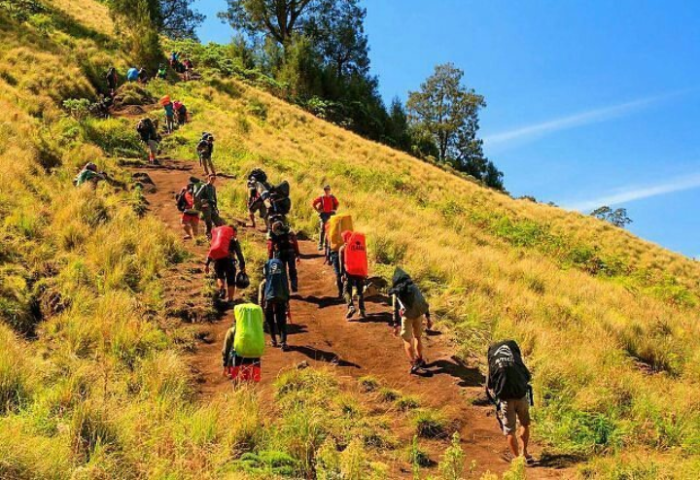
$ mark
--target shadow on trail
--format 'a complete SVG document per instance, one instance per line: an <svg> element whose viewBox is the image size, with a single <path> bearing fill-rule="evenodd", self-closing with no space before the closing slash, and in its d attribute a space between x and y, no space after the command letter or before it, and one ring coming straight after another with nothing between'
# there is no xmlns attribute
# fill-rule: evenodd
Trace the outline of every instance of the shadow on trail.
<svg viewBox="0 0 700 480"><path fill-rule="evenodd" d="M287 323L287 334L290 335L294 335L298 334L307 333L308 331L307 327L306 325L298 324L293 324Z"/></svg>
<svg viewBox="0 0 700 480"><path fill-rule="evenodd" d="M432 362L427 365L426 370L434 375L440 375L444 374L449 375L460 380L457 386L464 387L474 387L483 385L485 378L477 368L469 367L456 357L453 356L450 360L443 359Z"/></svg>
<svg viewBox="0 0 700 480"><path fill-rule="evenodd" d="M316 305L321 309L333 306L344 304L344 300L337 297L330 296L322 297L312 296L302 297L301 300Z"/></svg>
<svg viewBox="0 0 700 480"><path fill-rule="evenodd" d="M299 257L303 260L309 260L323 257L323 253L310 253L312 254L305 253L301 253ZM298 233L297 236L299 237Z"/></svg>
<svg viewBox="0 0 700 480"><path fill-rule="evenodd" d="M360 319L354 319L360 323L383 323L389 325L392 319L392 314L389 312L381 312L379 313L367 314L364 318Z"/></svg>
<svg viewBox="0 0 700 480"><path fill-rule="evenodd" d="M358 364L341 359L338 355L332 352L322 350L314 347L289 345L290 351L298 352L314 360L330 363L343 367L362 368Z"/></svg>
<svg viewBox="0 0 700 480"><path fill-rule="evenodd" d="M562 469L571 467L578 463L585 461L585 457L581 456L564 454L543 454L537 463L537 466L556 469Z"/></svg>

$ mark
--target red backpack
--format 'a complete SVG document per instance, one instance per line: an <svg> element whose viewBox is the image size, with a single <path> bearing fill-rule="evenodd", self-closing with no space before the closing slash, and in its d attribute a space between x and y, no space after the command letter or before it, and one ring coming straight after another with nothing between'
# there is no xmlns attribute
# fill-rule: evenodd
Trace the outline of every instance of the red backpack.
<svg viewBox="0 0 700 480"><path fill-rule="evenodd" d="M344 252L345 266L345 270L348 275L366 278L368 275L368 263L365 236L362 233L352 232L347 240Z"/></svg>
<svg viewBox="0 0 700 480"><path fill-rule="evenodd" d="M211 244L208 256L213 260L217 260L225 258L229 255L229 249L231 240L235 237L235 230L230 226L222 226L212 229L212 237Z"/></svg>

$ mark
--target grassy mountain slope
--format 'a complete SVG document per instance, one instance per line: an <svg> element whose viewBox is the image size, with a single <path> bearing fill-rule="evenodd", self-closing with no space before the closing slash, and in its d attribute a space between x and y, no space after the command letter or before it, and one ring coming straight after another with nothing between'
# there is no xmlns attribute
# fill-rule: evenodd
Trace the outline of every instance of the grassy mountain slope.
<svg viewBox="0 0 700 480"><path fill-rule="evenodd" d="M194 144L202 130L213 131L217 139L216 163L226 172L241 176L254 167L263 166L274 180L288 179L292 184L295 227L313 236L316 221L309 203L324 183L331 183L343 206L369 238L373 272L389 277L394 265L404 265L427 291L441 324L453 328L461 356L480 363L489 340L511 336L519 341L535 374L537 436L554 451L584 458L579 472L591 476L629 478L698 478L700 438L700 348L696 347L700 272L698 264L595 219L499 194L384 146L367 141L316 118L238 80L221 78L210 70L201 82L174 85L155 81L148 87L154 98L166 93L185 101L193 115L193 124L165 140L164 147L172 157L194 160ZM128 59L104 33L113 31L105 6L90 0L52 0L48 10L21 24L0 14L0 104L4 113L0 126L0 202L2 246L0 268L0 478L213 478L271 474L273 465L307 461L308 446L295 443L300 428L321 428L298 423L312 409L319 412L318 389L336 389L335 380L318 373L281 381L304 385L293 398L278 397L279 405L293 405L280 424L260 426L261 409L253 392L242 391L208 405L197 404L181 353L192 341L185 327L162 322L163 299L160 272L184 256L175 238L154 219L140 216L140 193L102 184L95 192L69 184L80 165L93 160L126 183L129 177L118 168L119 159L143 154L130 120L76 120L63 113L62 100L96 95L94 86L110 62L125 67ZM245 191L240 182L221 191L222 210L244 214ZM349 445L361 434L321 416L323 429L344 431ZM257 469L233 460L239 451L258 448ZM341 398L331 411L345 411ZM247 418L233 425L220 419Z"/></svg>

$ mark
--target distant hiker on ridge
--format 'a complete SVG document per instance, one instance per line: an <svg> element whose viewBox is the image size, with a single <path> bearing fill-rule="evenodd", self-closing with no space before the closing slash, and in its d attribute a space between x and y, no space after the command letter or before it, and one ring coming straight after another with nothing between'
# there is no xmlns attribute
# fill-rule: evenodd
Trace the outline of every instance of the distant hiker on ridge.
<svg viewBox="0 0 700 480"><path fill-rule="evenodd" d="M312 204L313 208L318 212L320 220L319 239L318 250L322 251L324 247L326 228L326 224L330 218L332 216L336 213L339 203L336 197L331 194L331 188L329 184L324 187L324 194L315 199Z"/></svg>
<svg viewBox="0 0 700 480"><path fill-rule="evenodd" d="M423 315L426 319L428 329L433 328L428 304L420 290L407 273L397 267L393 275L392 286L389 292L392 296L393 311L392 320L395 335L399 334L403 340L406 354L411 364L410 374L421 374L426 364L423 354L422 338L423 332Z"/></svg>

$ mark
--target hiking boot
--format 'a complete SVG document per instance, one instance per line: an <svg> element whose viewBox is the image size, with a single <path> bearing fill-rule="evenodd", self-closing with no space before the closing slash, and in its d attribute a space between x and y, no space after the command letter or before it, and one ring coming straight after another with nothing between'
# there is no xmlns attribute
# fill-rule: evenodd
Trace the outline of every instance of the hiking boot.
<svg viewBox="0 0 700 480"><path fill-rule="evenodd" d="M418 358L416 361L416 365L421 368L425 368L427 365L426 361L422 358Z"/></svg>
<svg viewBox="0 0 700 480"><path fill-rule="evenodd" d="M285 352L289 351L289 347L287 343L285 341L283 344L282 342L281 349L284 353Z"/></svg>
<svg viewBox="0 0 700 480"><path fill-rule="evenodd" d="M356 312L356 310L354 306L350 306L348 309L348 311L346 317L348 320L352 318Z"/></svg>
<svg viewBox="0 0 700 480"><path fill-rule="evenodd" d="M360 318L362 319L366 318L366 314L365 310L360 310Z"/></svg>
<svg viewBox="0 0 700 480"><path fill-rule="evenodd" d="M292 293L297 293L298 291L298 287L297 285L293 285L291 288Z"/></svg>
<svg viewBox="0 0 700 480"><path fill-rule="evenodd" d="M417 364L415 364L411 366L410 370L410 374L415 375L420 375L424 373L424 370Z"/></svg>
<svg viewBox="0 0 700 480"><path fill-rule="evenodd" d="M323 246L321 245L318 246L318 251L323 251Z"/></svg>
<svg viewBox="0 0 700 480"><path fill-rule="evenodd" d="M274 338L270 343L271 347L276 348L278 347L278 344L276 340Z"/></svg>

